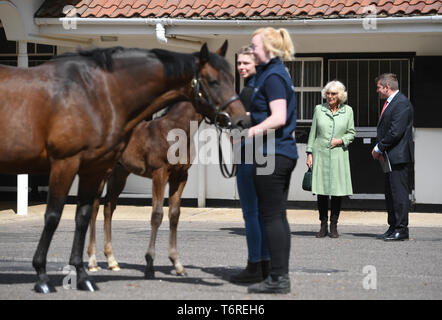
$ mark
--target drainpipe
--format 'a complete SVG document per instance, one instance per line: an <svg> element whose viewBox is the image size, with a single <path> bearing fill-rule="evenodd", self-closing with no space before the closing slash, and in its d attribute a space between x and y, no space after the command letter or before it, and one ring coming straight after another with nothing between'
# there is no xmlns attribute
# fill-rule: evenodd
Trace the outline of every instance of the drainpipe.
<svg viewBox="0 0 442 320"><path fill-rule="evenodd" d="M155 33L157 41L161 43L162 44L166 44L179 47L183 47L191 49L194 51L199 51L203 43L201 41L185 39L179 39L175 37L171 36L166 36L166 31L164 26L163 23L159 22L155 24Z"/></svg>
<svg viewBox="0 0 442 320"><path fill-rule="evenodd" d="M17 215L28 215L28 174L18 174L17 177ZM27 41L18 41L18 67L27 68L28 66Z"/></svg>
<svg viewBox="0 0 442 320"><path fill-rule="evenodd" d="M167 43L168 41L168 39L166 37L165 30L164 26L160 23L157 23L155 28L156 34L156 39L161 43Z"/></svg>

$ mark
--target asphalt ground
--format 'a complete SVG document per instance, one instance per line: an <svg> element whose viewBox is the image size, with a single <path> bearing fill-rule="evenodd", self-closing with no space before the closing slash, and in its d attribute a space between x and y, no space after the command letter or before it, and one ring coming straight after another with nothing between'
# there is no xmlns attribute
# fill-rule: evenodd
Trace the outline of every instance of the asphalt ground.
<svg viewBox="0 0 442 320"><path fill-rule="evenodd" d="M183 308L186 301L211 300L246 304L253 300L442 300L442 213L410 213L410 241L386 242L375 238L386 230L386 214L382 212L342 211L338 228L341 237L337 239L326 238L318 239L314 236L319 228L318 213L311 210L288 210L288 216L292 236L290 266L291 293L274 295L248 294L246 286L229 283L229 277L238 272L246 265L247 251L242 215L240 209L210 208L182 208L178 234L178 247L181 261L187 271L187 276L177 276L167 256L168 232L167 208L157 239L155 265L155 280L143 279L145 261L144 256L149 242L151 207L133 206L119 206L114 214L113 227L113 243L115 255L120 264L121 270L117 272L108 270L102 250L103 236L102 215L100 211L97 229L97 245L100 270L96 273L90 273L100 290L92 293L62 287L69 275L68 263L74 234L74 205L66 205L61 222L54 236L48 255L47 271L58 292L45 295L35 293L32 289L37 278L31 262L43 225L44 205L29 206L29 215L25 217L15 215L12 204L3 206L0 210L0 300L168 300L181 301ZM89 260L85 251L84 261Z"/></svg>

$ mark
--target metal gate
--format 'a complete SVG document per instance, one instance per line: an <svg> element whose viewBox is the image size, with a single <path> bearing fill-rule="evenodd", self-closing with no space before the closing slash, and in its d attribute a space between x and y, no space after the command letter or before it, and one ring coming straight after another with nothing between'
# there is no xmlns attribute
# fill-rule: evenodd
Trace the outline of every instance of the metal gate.
<svg viewBox="0 0 442 320"><path fill-rule="evenodd" d="M402 93L409 98L410 92L410 59L406 58L398 59L328 59L328 80L340 80L346 86L348 93L348 104L353 108L355 121L356 133L356 137L350 148L350 161L354 196L350 198L357 199L384 199L384 179L383 174L378 163L372 159L371 152L376 142L376 130L377 124L380 114L382 103L376 91L376 85L373 80L379 75L387 72L396 74L399 82L399 88Z"/></svg>

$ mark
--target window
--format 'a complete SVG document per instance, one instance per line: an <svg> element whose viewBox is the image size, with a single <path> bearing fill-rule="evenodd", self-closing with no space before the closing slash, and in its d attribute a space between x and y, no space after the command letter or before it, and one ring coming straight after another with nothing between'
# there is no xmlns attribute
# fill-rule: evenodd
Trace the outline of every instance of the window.
<svg viewBox="0 0 442 320"><path fill-rule="evenodd" d="M297 95L298 109L298 122L311 122L314 108L317 104L321 104L323 100L321 95L321 91L323 87L323 58L296 58L296 61L285 62L293 81Z"/></svg>
<svg viewBox="0 0 442 320"><path fill-rule="evenodd" d="M376 85L373 80L382 73L392 73L396 74L399 84L399 88L404 95L409 96L410 78L409 72L410 68L410 60L405 58L400 59L330 59L328 62L328 80L339 80L346 86L348 94L348 99L347 104L353 108L356 127L376 127L380 114L382 103L376 90Z"/></svg>
<svg viewBox="0 0 442 320"><path fill-rule="evenodd" d="M29 43L27 45L28 62L29 68L40 64L52 58L56 53L56 47L54 46L41 44ZM17 66L17 62L18 48L17 42L7 40L4 29L0 27L0 64L10 65L13 66Z"/></svg>
<svg viewBox="0 0 442 320"><path fill-rule="evenodd" d="M16 42L14 41L8 41L5 34L4 29L5 28L0 28L0 55L9 54L15 54L17 50L16 47Z"/></svg>

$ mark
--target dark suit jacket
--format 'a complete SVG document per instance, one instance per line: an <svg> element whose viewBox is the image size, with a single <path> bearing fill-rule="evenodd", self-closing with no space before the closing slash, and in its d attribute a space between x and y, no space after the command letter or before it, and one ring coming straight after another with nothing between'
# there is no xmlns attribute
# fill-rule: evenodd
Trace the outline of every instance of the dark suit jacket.
<svg viewBox="0 0 442 320"><path fill-rule="evenodd" d="M412 134L413 116L413 107L410 101L399 91L387 107L378 123L377 130L377 137L378 147L381 152L387 151L391 163L396 164L412 162L414 161L414 143Z"/></svg>

